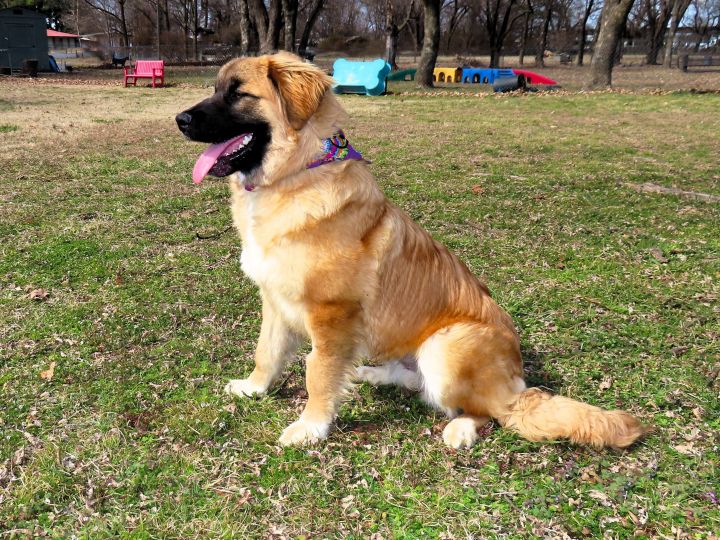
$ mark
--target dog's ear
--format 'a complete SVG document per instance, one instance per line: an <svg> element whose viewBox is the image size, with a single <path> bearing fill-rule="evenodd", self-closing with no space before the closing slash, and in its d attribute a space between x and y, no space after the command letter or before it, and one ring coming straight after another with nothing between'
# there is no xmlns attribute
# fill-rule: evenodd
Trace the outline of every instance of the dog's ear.
<svg viewBox="0 0 720 540"><path fill-rule="evenodd" d="M289 53L279 53L268 57L268 76L273 83L282 99L288 121L294 129L300 130L315 112L319 106L324 95L332 85L334 80L314 65L304 62L298 57Z"/></svg>

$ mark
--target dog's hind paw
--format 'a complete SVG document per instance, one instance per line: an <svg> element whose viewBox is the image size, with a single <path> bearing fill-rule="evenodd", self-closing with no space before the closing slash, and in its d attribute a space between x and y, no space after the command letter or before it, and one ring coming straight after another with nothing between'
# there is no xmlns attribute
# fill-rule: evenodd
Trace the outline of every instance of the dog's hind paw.
<svg viewBox="0 0 720 540"><path fill-rule="evenodd" d="M279 441L283 446L299 446L313 444L325 439L329 433L330 425L326 423L320 423L310 422L300 419L289 425L281 434Z"/></svg>
<svg viewBox="0 0 720 540"><path fill-rule="evenodd" d="M357 382L367 382L373 385L385 384L385 377L382 377L383 369L375 366L360 366L356 368L353 380Z"/></svg>
<svg viewBox="0 0 720 540"><path fill-rule="evenodd" d="M481 418L464 415L451 420L443 430L443 441L449 446L456 449L473 447L479 437L478 428L488 422L490 418Z"/></svg>
<svg viewBox="0 0 720 540"><path fill-rule="evenodd" d="M266 392L267 388L260 386L248 379L233 379L226 384L224 388L225 393L242 397L248 397L254 395L261 395Z"/></svg>

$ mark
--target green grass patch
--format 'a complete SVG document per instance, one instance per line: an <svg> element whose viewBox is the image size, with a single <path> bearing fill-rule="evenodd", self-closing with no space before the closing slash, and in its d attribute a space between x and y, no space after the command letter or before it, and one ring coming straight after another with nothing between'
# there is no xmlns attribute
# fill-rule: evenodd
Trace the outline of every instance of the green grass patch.
<svg viewBox="0 0 720 540"><path fill-rule="evenodd" d="M647 183L719 195L720 156L709 145L720 131L720 96L593 94L512 97L407 95L341 97L351 116L345 132L372 162L371 169L386 194L483 277L520 329L528 382L603 407L628 409L655 428L642 443L624 453L580 448L561 442L531 443L495 426L474 449L456 452L444 447L440 437L444 419L407 390L357 386L339 412L338 428L325 443L310 449L282 449L276 442L281 430L295 419L305 399L302 354L276 389L262 399L232 400L221 393L225 380L249 374L260 325L260 300L256 288L241 274L239 239L224 230L231 222L226 183L220 180L193 187L189 173L200 148L181 139L171 120L178 109L207 95L210 89L132 90L94 86L91 94L143 115L118 122L115 112L78 114L88 91L47 85L11 97L15 106L52 103L58 125L83 122L83 128L50 136L0 101L29 144L0 155L0 530L10 539L42 534L56 538L370 538L539 538L710 538L720 527L717 500L720 336L717 328L720 266L719 205L673 195L638 193L626 184ZM198 241L197 232L222 234ZM53 377L40 377L54 363Z"/></svg>
<svg viewBox="0 0 720 540"><path fill-rule="evenodd" d="M19 126L11 124L0 124L0 133L8 133L16 131L20 130Z"/></svg>

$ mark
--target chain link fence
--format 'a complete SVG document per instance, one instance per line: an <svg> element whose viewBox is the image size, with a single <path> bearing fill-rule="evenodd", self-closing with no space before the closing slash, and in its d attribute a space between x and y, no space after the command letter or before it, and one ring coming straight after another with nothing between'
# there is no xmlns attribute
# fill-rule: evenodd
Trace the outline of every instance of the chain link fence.
<svg viewBox="0 0 720 540"><path fill-rule="evenodd" d="M198 47L196 54L193 50L193 44L185 47L167 46L161 45L159 52L157 46L148 45L123 47L123 46L97 48L95 53L108 62L115 58L125 58L133 62L139 60L153 60L162 59L169 65L220 66L229 60L243 55L240 47L225 45L213 45Z"/></svg>

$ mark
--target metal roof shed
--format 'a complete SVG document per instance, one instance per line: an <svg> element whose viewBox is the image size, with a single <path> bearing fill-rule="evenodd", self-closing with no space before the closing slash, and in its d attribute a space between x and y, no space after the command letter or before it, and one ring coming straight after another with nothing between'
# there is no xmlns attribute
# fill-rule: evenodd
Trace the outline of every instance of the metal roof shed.
<svg viewBox="0 0 720 540"><path fill-rule="evenodd" d="M0 68L22 69L25 60L38 60L38 70L49 71L48 42L46 30L46 17L42 14L32 10L23 8L9 8L0 10Z"/></svg>

